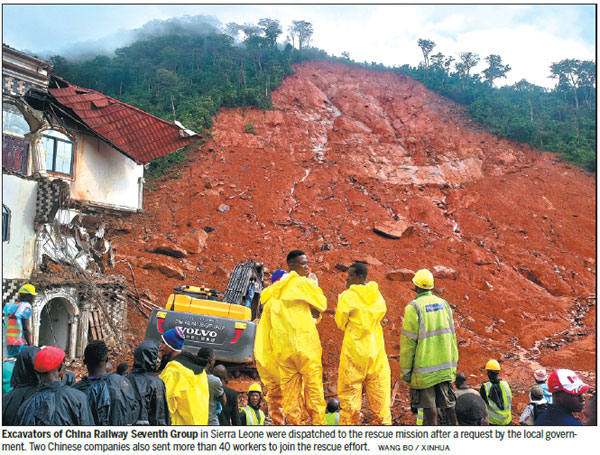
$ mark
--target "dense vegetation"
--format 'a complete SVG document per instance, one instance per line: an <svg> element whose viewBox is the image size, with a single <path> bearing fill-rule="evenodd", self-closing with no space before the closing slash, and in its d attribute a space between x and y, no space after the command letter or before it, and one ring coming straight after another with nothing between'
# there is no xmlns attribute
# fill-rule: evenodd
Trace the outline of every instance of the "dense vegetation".
<svg viewBox="0 0 600 455"><path fill-rule="evenodd" d="M554 90L549 90L522 80L512 85L499 88L493 86L494 80L503 78L510 69L510 65L504 65L500 56L492 54L485 58L488 66L481 74L470 75L470 71L479 61L479 56L470 52L460 53L458 61L439 53L429 56L435 44L429 40L419 40L418 44L424 52L424 62L417 68L405 65L397 69L424 83L429 88L467 107L470 115L496 135L529 144L539 149L561 154L569 160L590 170L596 170L596 98L595 85L596 73L594 62L568 59L552 64L549 70L549 76L557 79L558 83Z"/></svg>
<svg viewBox="0 0 600 455"><path fill-rule="evenodd" d="M264 18L256 25L230 23L223 29L205 28L190 32L179 28L175 32L141 40L115 51L115 57L99 56L83 61L69 61L60 56L51 57L55 73L73 83L100 91L170 121L177 120L196 132L208 132L212 125L212 118L223 107L251 106L266 109L271 107L271 93L292 69L292 63L317 58L328 58L377 69L391 69L375 63L357 63L350 60L347 51L340 58L330 57L323 51L310 47L313 26L307 21L294 21L289 30L286 45L276 43L283 30L278 21ZM393 68L423 82L427 87L466 106L471 115L496 135L527 143L543 150L560 153L568 159L591 170L596 168L596 120L595 65L591 62L568 60L553 64L551 70L558 82L556 89L550 91L523 80L512 86L494 88L494 80L504 77L510 69L496 54L486 57L489 66L480 74L469 74L480 58L471 52L461 52L459 62L440 53L430 56L436 43L421 39L417 42L424 55L424 62L417 68L406 65ZM164 168L184 159L186 155L184 151L161 158L150 164L149 177L161 174Z"/></svg>

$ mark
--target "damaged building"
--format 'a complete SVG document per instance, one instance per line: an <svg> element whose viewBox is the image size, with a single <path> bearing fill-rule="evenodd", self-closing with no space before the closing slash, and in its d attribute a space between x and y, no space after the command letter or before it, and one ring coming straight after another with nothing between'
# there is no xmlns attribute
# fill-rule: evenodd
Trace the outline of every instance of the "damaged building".
<svg viewBox="0 0 600 455"><path fill-rule="evenodd" d="M32 327L34 345L59 345L71 358L80 357L89 339L103 339L109 344L122 340L127 318L127 280L120 275L104 273L113 266L113 256L103 215L125 216L142 210L144 164L179 149L199 139L194 133L98 92L77 86L54 75L48 62L3 45L3 132L3 217L2 234L3 256L3 305L14 300L21 285L29 281L36 286L38 294L33 304Z"/></svg>

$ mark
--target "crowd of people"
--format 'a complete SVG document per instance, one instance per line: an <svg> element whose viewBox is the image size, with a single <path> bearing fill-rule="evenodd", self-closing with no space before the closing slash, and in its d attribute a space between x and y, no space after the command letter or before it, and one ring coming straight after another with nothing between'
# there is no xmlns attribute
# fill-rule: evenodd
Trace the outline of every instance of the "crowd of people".
<svg viewBox="0 0 600 455"><path fill-rule="evenodd" d="M358 261L348 268L345 291L339 295L334 322L344 334L338 373L337 397L326 403L323 390L322 351L317 325L327 307L327 300L310 268L306 254L298 249L289 253L286 260L289 271L278 270L271 275L272 284L261 292L261 316L257 326L255 344L256 367L262 383L252 383L247 392L247 405L238 409L238 392L228 386L228 371L224 365L215 365L215 353L204 347L194 354L185 350L185 334L179 326L162 333L161 342L145 341L135 348L133 366L122 364L112 373L104 341L91 341L85 349L83 361L89 373L77 382L65 366L65 352L56 346L32 347L28 320L31 313L31 297L37 293L30 283L21 288L18 301L6 306L4 310L8 354L16 359L11 370L3 362L3 425L338 425L359 425L364 389L372 414L372 425L391 425L391 372L381 324L388 308L376 282L367 281L367 265ZM458 349L452 310L448 302L434 294L434 277L428 269L416 271L413 279L415 298L404 308L399 357L401 379L410 388L410 405L417 425L512 425L513 397L509 382L500 378L501 367L497 360L490 359L485 366L488 378L477 391L469 386L465 374L457 373ZM585 403L584 394L592 389L573 370L559 369L548 376L544 369L533 372L535 383L530 390L530 400L518 422L523 425L582 425L574 414L584 411L583 424L596 425L596 405L595 394ZM263 398L268 412L263 411Z"/></svg>

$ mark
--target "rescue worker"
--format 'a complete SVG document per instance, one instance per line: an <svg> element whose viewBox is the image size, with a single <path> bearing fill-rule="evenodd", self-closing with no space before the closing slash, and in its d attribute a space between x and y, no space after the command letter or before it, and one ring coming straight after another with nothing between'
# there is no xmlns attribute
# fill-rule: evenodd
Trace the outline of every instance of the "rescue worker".
<svg viewBox="0 0 600 455"><path fill-rule="evenodd" d="M222 407L226 404L226 397L221 379L211 373L214 366L216 359L214 351L211 348L201 347L197 354L198 357L206 361L205 372L206 370L209 389L209 410L208 425L220 425L218 415L222 411Z"/></svg>
<svg viewBox="0 0 600 455"><path fill-rule="evenodd" d="M549 404L545 398L542 388L537 385L535 385L530 388L529 396L530 400L529 404L525 408L519 419L519 424L526 426L532 426L539 415L549 407Z"/></svg>
<svg viewBox="0 0 600 455"><path fill-rule="evenodd" d="M140 405L137 400L130 382L125 378L117 374L107 372L108 354L108 349L103 340L93 340L85 348L83 361L89 373L73 386L73 388L85 393L88 398L91 411L96 425L133 425L137 419Z"/></svg>
<svg viewBox="0 0 600 455"><path fill-rule="evenodd" d="M135 420L135 425L170 425L171 421L168 405L166 399L166 390L164 382L153 374L158 370L159 362L159 345L154 341L144 341L134 350L134 361L132 371L126 378L130 383L139 404L139 410Z"/></svg>
<svg viewBox="0 0 600 455"><path fill-rule="evenodd" d="M33 345L30 321L32 313L32 305L37 295L35 287L31 284L25 284L18 290L18 301L9 303L3 308L5 332L5 340L8 357L16 357L25 347Z"/></svg>
<svg viewBox="0 0 600 455"><path fill-rule="evenodd" d="M479 393L468 385L466 375L463 373L458 373L454 382L456 388L454 392L457 399L460 396L466 393L469 393L479 395Z"/></svg>
<svg viewBox="0 0 600 455"><path fill-rule="evenodd" d="M39 375L40 383L34 393L19 407L15 422L17 425L54 426L94 425L94 420L85 394L64 384L65 363L64 365L65 352L61 349L53 346L44 346L36 355L34 361L34 369Z"/></svg>
<svg viewBox="0 0 600 455"><path fill-rule="evenodd" d="M262 307L261 317L256 326L255 344L254 349L256 368L262 382L265 388L265 400L267 404L269 416L275 425L285 425L285 417L283 413L283 396L280 384L279 368L271 344L270 336L271 332L271 315L272 285L262 290L260 299ZM271 279L272 284L278 281L286 272L280 269L273 272Z"/></svg>
<svg viewBox="0 0 600 455"><path fill-rule="evenodd" d="M224 365L220 364L213 367L213 374L221 380L226 398L226 403L222 408L221 412L218 415L220 426L240 426L238 402L238 392L226 385L228 382L228 373L227 369Z"/></svg>
<svg viewBox="0 0 600 455"><path fill-rule="evenodd" d="M547 382L547 373L545 369L539 369L534 371L534 378L538 386L542 389L544 396L548 403L552 404L552 394L549 390Z"/></svg>
<svg viewBox="0 0 600 455"><path fill-rule="evenodd" d="M490 359L485 366L488 377L490 381L483 383L480 389L480 395L486 403L488 407L489 421L490 425L510 425L512 418L511 414L512 398L512 393L509 385L506 381L498 379L501 368L497 360Z"/></svg>
<svg viewBox="0 0 600 455"><path fill-rule="evenodd" d="M340 358L337 393L340 403L340 425L358 425L362 403L363 384L374 418L373 425L391 425L391 412L390 408L391 392L391 372L385 348L381 322L387 311L386 303L380 292L376 282L366 283L368 271L365 264L357 262L349 266L346 284L347 290L339 295L335 316L335 321L339 329L345 332Z"/></svg>
<svg viewBox="0 0 600 455"><path fill-rule="evenodd" d="M553 394L553 401L546 411L542 413L535 421L535 425L554 426L578 426L583 424L572 414L581 412L585 406L585 400L583 393L593 388L584 383L580 377L574 371L566 369L560 369L553 372L548 379L548 385L549 389Z"/></svg>
<svg viewBox="0 0 600 455"><path fill-rule="evenodd" d="M434 280L432 273L427 268L417 271L412 281L415 286L414 290L417 295L404 309L404 317L400 345L400 364L402 380L410 386L411 408L415 411L419 408L423 408L423 425L435 425L438 413L437 408L444 409L450 425L456 425L456 416L454 408L455 400L452 384L455 378L458 359L458 351L452 311L448 303L433 294Z"/></svg>
<svg viewBox="0 0 600 455"><path fill-rule="evenodd" d="M171 416L171 425L207 425L208 421L210 396L207 375L205 368L208 363L208 359L204 359L187 352L182 352L167 364L160 377L165 383L168 405Z"/></svg>
<svg viewBox="0 0 600 455"><path fill-rule="evenodd" d="M339 400L334 398L328 401L327 404L325 416L327 426L328 425L340 425L340 414L339 410L340 408L340 404Z"/></svg>
<svg viewBox="0 0 600 455"><path fill-rule="evenodd" d="M306 254L298 249L288 253L287 264L290 272L271 286L271 346L279 369L284 411L288 424L297 425L309 423L302 416L304 406L307 410L312 425L325 425L325 403L323 390L321 357L322 351L316 324L327 307L326 297L316 283L308 277L310 270Z"/></svg>
<svg viewBox="0 0 600 455"><path fill-rule="evenodd" d="M478 394L465 393L458 397L456 401L455 408L458 424L462 426L489 426L489 418L486 404Z"/></svg>
<svg viewBox="0 0 600 455"><path fill-rule="evenodd" d="M17 356L10 382L13 389L2 397L2 424L8 426L17 424L16 415L20 405L34 393L39 382L39 377L34 368L34 358L41 349L36 346L28 346Z"/></svg>
<svg viewBox="0 0 600 455"><path fill-rule="evenodd" d="M248 402L247 406L243 408L240 414L240 422L242 426L261 425L265 425L265 414L260 408L262 389L258 383L253 383L248 390Z"/></svg>
<svg viewBox="0 0 600 455"><path fill-rule="evenodd" d="M182 352L185 339L184 333L181 327L175 327L164 332L161 336L160 352L161 356L161 360L158 372L163 371L167 363Z"/></svg>

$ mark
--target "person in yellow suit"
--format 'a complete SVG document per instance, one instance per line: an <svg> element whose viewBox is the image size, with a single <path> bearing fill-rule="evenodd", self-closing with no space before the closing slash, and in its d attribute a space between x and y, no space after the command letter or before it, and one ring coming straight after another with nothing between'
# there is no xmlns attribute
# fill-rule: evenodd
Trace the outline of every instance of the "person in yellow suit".
<svg viewBox="0 0 600 455"><path fill-rule="evenodd" d="M325 404L322 379L322 364L321 360L322 350L316 325L327 306L326 298L316 282L309 278L310 270L306 254L298 249L288 253L287 264L290 272L271 286L271 344L275 358L279 368L281 390L283 394L283 407L288 423L292 425L299 425L309 423L302 416L302 404L304 404L309 415L312 425L325 425Z"/></svg>
<svg viewBox="0 0 600 455"><path fill-rule="evenodd" d="M391 425L390 397L391 393L391 372L385 349L383 333L381 322L387 310L385 301L380 292L376 282L366 283L368 271L364 263L354 263L348 270L346 285L348 289L339 295L335 318L338 328L345 333L340 359L338 378L338 396L341 407L339 425L358 425L360 412L362 405L362 390L364 385L369 403L375 418L374 425Z"/></svg>
<svg viewBox="0 0 600 455"><path fill-rule="evenodd" d="M159 376L165 384L167 401L171 417L171 425L208 425L210 393L207 376L205 369L209 362L209 358L201 358L188 352L182 352L170 361Z"/></svg>
<svg viewBox="0 0 600 455"><path fill-rule="evenodd" d="M285 417L282 410L283 406L283 397L280 385L280 378L278 365L274 357L270 339L271 329L271 317L270 310L272 298L272 292L271 285L263 290L261 294L262 314L256 328L255 344L254 351L256 366L259 376L265 387L265 400L268 406L268 413L274 424L279 425L285 425ZM274 284L285 275L285 271L281 270L276 270L273 274L271 279Z"/></svg>

